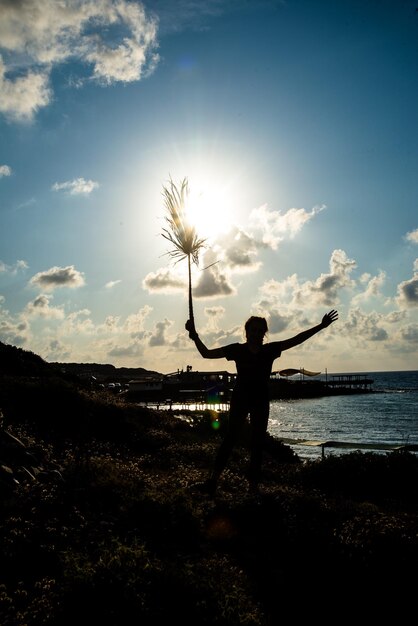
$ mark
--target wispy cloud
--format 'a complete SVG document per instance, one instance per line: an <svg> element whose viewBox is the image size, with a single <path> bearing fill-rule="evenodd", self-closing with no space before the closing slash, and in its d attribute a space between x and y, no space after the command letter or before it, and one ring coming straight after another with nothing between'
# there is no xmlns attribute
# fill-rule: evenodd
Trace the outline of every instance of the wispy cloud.
<svg viewBox="0 0 418 626"><path fill-rule="evenodd" d="M8 265L4 263L4 262L0 260L0 273L5 272L3 273L15 274L19 271L24 270L28 268L28 266L27 262L23 260L19 260L13 265Z"/></svg>
<svg viewBox="0 0 418 626"><path fill-rule="evenodd" d="M95 189L99 187L99 183L91 180L86 180L81 177L71 181L67 181L60 183L57 182L52 185L52 190L57 191L61 191L68 192L72 195L89 195Z"/></svg>

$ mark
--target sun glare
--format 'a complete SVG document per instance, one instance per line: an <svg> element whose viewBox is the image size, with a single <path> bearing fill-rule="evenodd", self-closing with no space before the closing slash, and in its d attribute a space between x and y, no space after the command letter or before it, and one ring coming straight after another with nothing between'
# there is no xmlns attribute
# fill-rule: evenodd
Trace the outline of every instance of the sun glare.
<svg viewBox="0 0 418 626"><path fill-rule="evenodd" d="M187 207L187 212L190 222L196 229L198 236L213 241L218 236L228 231L234 223L235 209L232 196L227 188L217 187L210 188L207 185L194 188L193 181L189 181L190 192Z"/></svg>

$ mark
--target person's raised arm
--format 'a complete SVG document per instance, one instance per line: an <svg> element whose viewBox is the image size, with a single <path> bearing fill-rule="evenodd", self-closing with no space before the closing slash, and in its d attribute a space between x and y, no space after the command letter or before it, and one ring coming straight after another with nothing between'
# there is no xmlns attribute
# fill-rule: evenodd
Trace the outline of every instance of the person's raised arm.
<svg viewBox="0 0 418 626"><path fill-rule="evenodd" d="M224 349L222 348L208 349L205 345L201 340L196 330L194 325L191 320L188 320L185 325L186 330L189 332L189 336L195 343L197 349L203 358L224 358L225 356Z"/></svg>
<svg viewBox="0 0 418 626"><path fill-rule="evenodd" d="M323 329L327 327L332 323L338 319L338 312L334 310L329 311L331 312L325 314L322 319L321 323L296 335L293 337L288 339L281 342L281 347L282 351L286 350L302 343Z"/></svg>

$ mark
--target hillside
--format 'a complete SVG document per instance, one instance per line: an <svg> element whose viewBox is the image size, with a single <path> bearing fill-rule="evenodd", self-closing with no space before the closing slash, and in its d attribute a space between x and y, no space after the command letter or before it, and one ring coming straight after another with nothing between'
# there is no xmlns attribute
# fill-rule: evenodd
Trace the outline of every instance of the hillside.
<svg viewBox="0 0 418 626"><path fill-rule="evenodd" d="M418 556L418 460L415 454L400 452L379 455L357 453L304 463L286 446L267 436L260 495L250 494L246 478L248 431L244 431L214 499L201 494L195 485L208 472L227 419L219 415L221 428L212 429L212 412L179 415L140 408L118 396L91 389L79 380L69 380L54 368L45 367L36 355L11 348L3 351L0 402L3 418L0 433L0 622L2 626L68 626L90 624L116 626L173 623L204 626L274 626L290 619L335 619L335 606L344 619L387 617L394 610L398 621L408 618L416 584L414 573Z"/></svg>
<svg viewBox="0 0 418 626"><path fill-rule="evenodd" d="M77 376L86 379L93 377L99 382L107 383L108 382L128 382L131 380L141 378L147 376L157 376L162 375L158 372L140 367L134 368L120 367L116 367L110 364L82 363L63 363L55 362L51 364L62 372Z"/></svg>
<svg viewBox="0 0 418 626"><path fill-rule="evenodd" d="M0 342L0 375L17 376L29 375L34 376L47 376L56 373L56 367L44 361L41 357L30 351Z"/></svg>
<svg viewBox="0 0 418 626"><path fill-rule="evenodd" d="M93 376L100 382L105 382L113 380L126 381L144 376L159 375L158 372L139 367L135 368L120 367L118 368L110 364L53 362L48 363L38 355L30 351L7 344L0 341L0 375L12 375L21 376L25 375L38 376L67 375L72 376L76 376L82 379L87 379Z"/></svg>

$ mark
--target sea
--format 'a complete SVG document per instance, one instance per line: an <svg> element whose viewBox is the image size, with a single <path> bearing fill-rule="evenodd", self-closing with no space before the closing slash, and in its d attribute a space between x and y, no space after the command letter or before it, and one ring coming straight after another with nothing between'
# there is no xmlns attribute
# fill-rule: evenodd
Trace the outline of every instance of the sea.
<svg viewBox="0 0 418 626"><path fill-rule="evenodd" d="M404 371L355 372L373 380L370 393L328 396L315 398L299 399L273 400L270 407L269 434L285 441L303 459L314 459L329 455L345 454L353 451L387 453L389 446L418 446L418 370Z"/></svg>
<svg viewBox="0 0 418 626"><path fill-rule="evenodd" d="M365 453L372 451L378 454L385 454L397 447L411 446L411 452L418 455L418 370L403 371L355 372L355 376L372 380L371 391L364 393L335 395L312 398L271 400L268 433L289 445L302 460L314 460L331 454L338 455L356 451ZM219 411L227 410L227 405L202 405L187 404L189 410L209 408ZM186 405L170 403L156 408L185 409ZM337 375L345 376L348 374L328 373L327 378ZM325 375L320 375L317 380L325 379Z"/></svg>

